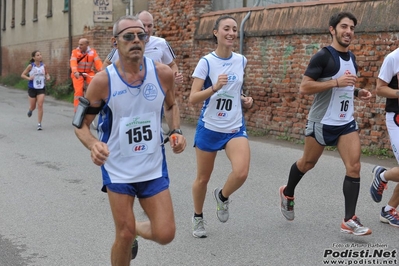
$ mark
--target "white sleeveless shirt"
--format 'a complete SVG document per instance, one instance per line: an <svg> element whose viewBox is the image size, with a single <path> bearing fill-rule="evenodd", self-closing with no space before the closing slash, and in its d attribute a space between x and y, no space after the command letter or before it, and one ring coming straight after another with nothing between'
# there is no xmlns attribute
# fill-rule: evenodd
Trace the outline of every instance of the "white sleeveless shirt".
<svg viewBox="0 0 399 266"><path fill-rule="evenodd" d="M333 88L329 104L325 114L321 121L322 124L333 125L337 126L346 124L354 119L353 115L354 113L354 86L348 86L344 87L337 87ZM347 62L340 57L339 56L340 64L340 68L338 72L331 78L336 79L345 74L352 74L356 75L356 70L353 63L351 58Z"/></svg>
<svg viewBox="0 0 399 266"><path fill-rule="evenodd" d="M205 101L199 119L204 123L204 127L213 131L224 133L233 133L238 131L243 124L243 120L241 100L241 94L244 76L244 71L247 61L247 60L243 55L233 52L231 56L227 59L219 57L213 52L201 58L192 76L204 80L204 90L217 83L219 74L228 74L228 82L224 86Z"/></svg>
<svg viewBox="0 0 399 266"><path fill-rule="evenodd" d="M108 66L106 69L109 79L109 98L104 108L104 114L102 118L102 124L99 133L99 139L107 144L110 153L107 160L102 167L104 184L115 183L131 183L147 181L167 175L167 169L165 160L164 147L161 143L162 138L161 123L161 118L165 94L159 82L154 63L151 59L145 58L144 62L146 71L143 83L139 86L131 86L122 79L120 74L113 64Z"/></svg>
<svg viewBox="0 0 399 266"><path fill-rule="evenodd" d="M40 63L40 66L38 66L34 63L31 63L32 67L32 68L29 73L29 76L34 78L33 80L29 82L29 87L36 89L43 89L45 85L45 68L43 63Z"/></svg>

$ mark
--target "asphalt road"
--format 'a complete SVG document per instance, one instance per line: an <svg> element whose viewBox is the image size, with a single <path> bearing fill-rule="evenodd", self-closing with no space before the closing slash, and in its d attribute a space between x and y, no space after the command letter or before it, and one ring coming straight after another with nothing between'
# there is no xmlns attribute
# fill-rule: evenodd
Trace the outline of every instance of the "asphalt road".
<svg viewBox="0 0 399 266"><path fill-rule="evenodd" d="M395 161L362 157L362 179L357 214L363 223L374 231L372 235L360 237L340 233L340 224L344 213L342 188L344 167L336 152L325 152L315 168L306 175L296 189L296 220L290 223L284 219L279 210L278 187L286 183L290 167L302 154L301 145L272 140L268 138L251 138L251 166L249 178L241 189L231 196L230 219L224 225L217 220L214 200L211 193L215 187L222 186L230 169L230 165L223 151L218 155L214 172L210 182L204 209L208 239L194 239L191 234L191 217L193 213L191 187L196 172L195 155L192 145L195 127L189 124L181 126L189 144L184 154L176 155L167 147L168 164L171 181L171 190L175 211L177 230L175 239L171 244L164 246L139 238L139 253L131 265L191 265L245 266L250 265L301 265L305 266L330 265L335 261L336 265L377 265L385 259L385 265L399 265L397 257L399 229L379 222L380 209L394 190L391 183L380 204L374 203L369 194L369 187L372 179L371 171L375 163L390 167L396 165ZM36 131L36 109L31 118L27 118L28 104L27 92L0 86L0 266L7 266L96 266L109 265L110 248L114 237L114 228L106 194L100 192L101 184L100 169L91 162L89 151L85 149L75 136L71 125L73 105L46 97L44 108L43 131ZM143 210L136 203L135 211L139 219L146 219Z"/></svg>

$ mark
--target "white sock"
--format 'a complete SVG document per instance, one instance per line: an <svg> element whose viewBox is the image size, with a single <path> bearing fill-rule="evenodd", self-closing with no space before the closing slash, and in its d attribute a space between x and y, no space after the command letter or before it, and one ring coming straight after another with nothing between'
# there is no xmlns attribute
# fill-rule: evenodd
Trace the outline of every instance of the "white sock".
<svg viewBox="0 0 399 266"><path fill-rule="evenodd" d="M385 171L381 173L380 176L381 180L386 183L388 182L385 178L384 176L386 171Z"/></svg>
<svg viewBox="0 0 399 266"><path fill-rule="evenodd" d="M391 210L392 209L393 209L395 208L389 205L386 205L384 209L385 212L387 212Z"/></svg>

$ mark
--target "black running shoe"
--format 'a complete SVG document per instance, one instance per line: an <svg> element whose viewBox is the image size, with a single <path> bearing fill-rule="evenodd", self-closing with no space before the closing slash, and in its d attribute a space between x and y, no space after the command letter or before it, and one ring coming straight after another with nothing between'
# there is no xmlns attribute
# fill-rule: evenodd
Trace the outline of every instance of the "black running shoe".
<svg viewBox="0 0 399 266"><path fill-rule="evenodd" d="M138 244L137 237L136 237L132 245L131 250L131 260L135 259L137 255L138 251Z"/></svg>

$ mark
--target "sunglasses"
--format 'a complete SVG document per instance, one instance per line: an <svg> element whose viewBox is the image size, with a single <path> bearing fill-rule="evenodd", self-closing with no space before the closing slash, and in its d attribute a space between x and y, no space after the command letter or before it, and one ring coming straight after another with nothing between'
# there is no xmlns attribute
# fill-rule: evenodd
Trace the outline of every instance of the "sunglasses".
<svg viewBox="0 0 399 266"><path fill-rule="evenodd" d="M132 41L136 39L136 35L140 41L142 41L146 40L148 35L145 33L127 33L123 35L122 36L123 40L128 41ZM120 36L118 35L114 36L116 37Z"/></svg>

